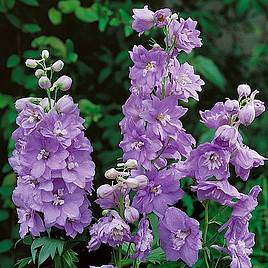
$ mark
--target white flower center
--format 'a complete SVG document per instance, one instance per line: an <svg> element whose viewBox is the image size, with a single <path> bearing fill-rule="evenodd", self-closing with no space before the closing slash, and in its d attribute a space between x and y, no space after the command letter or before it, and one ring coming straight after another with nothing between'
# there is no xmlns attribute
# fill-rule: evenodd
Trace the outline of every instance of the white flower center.
<svg viewBox="0 0 268 268"><path fill-rule="evenodd" d="M32 123L40 121L41 119L37 111L33 110L32 109L31 114L28 119L29 122Z"/></svg>
<svg viewBox="0 0 268 268"><path fill-rule="evenodd" d="M42 149L37 156L37 160L43 160L41 159L46 160L49 158L49 152L44 149Z"/></svg>
<svg viewBox="0 0 268 268"><path fill-rule="evenodd" d="M58 136L62 136L60 137L67 135L67 131L63 128L61 123L60 122L56 122L55 126L54 131L53 130L54 135Z"/></svg>
<svg viewBox="0 0 268 268"><path fill-rule="evenodd" d="M112 236L114 240L119 240L120 242L123 238L124 234L124 228L121 226L119 226L112 229Z"/></svg>
<svg viewBox="0 0 268 268"><path fill-rule="evenodd" d="M63 197L64 193L64 189L58 189L57 193L55 195L54 193L54 198L53 205L58 206L60 206L64 204L64 200Z"/></svg>
<svg viewBox="0 0 268 268"><path fill-rule="evenodd" d="M157 195L156 196L162 193L162 190L161 185L157 185L159 186L155 186L150 189L151 192L155 194L153 195Z"/></svg>
<svg viewBox="0 0 268 268"><path fill-rule="evenodd" d="M222 164L222 160L218 154L214 152L206 152L204 155L204 159L205 157L203 164L210 170L219 169Z"/></svg>
<svg viewBox="0 0 268 268"><path fill-rule="evenodd" d="M79 167L79 164L76 162L68 162L67 167L70 171L71 170L77 167Z"/></svg>
<svg viewBox="0 0 268 268"><path fill-rule="evenodd" d="M189 78L187 74L185 74L181 75L177 80L176 78L176 81L179 85L183 87L186 86L186 85L191 83L191 79Z"/></svg>
<svg viewBox="0 0 268 268"><path fill-rule="evenodd" d="M137 150L141 150L141 146L142 148L144 146L144 142L140 141L135 141L137 142L133 142L131 145L131 148Z"/></svg>
<svg viewBox="0 0 268 268"><path fill-rule="evenodd" d="M173 248L175 250L180 250L180 249L185 243L186 238L189 236L190 232L191 231L184 231L179 229L178 231L177 229L177 232L172 234L172 238Z"/></svg>
<svg viewBox="0 0 268 268"><path fill-rule="evenodd" d="M152 62L148 62L145 67L146 70L149 71L153 71L155 69L156 63L155 61L150 61Z"/></svg>

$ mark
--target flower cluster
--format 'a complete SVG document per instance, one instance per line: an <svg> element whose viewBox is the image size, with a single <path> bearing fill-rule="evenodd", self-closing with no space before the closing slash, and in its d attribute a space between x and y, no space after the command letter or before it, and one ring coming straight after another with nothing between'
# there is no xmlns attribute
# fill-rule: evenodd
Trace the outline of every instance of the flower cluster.
<svg viewBox="0 0 268 268"><path fill-rule="evenodd" d="M137 160L139 170L131 173L136 175L135 179L145 176L148 180L148 184L144 187L137 189L133 199L132 206L145 215L153 213L159 217L159 229L160 245L165 252L168 260L182 260L191 267L198 259L198 252L201 247L201 235L198 222L188 216L178 208L170 207L178 202L182 198L184 193L180 187L181 172L176 165L167 165L171 161L179 161L189 156L195 143L194 138L184 130L181 119L188 109L179 105L179 101L189 102L190 97L198 101L198 95L204 82L194 71L193 67L188 63L180 64L177 58L178 53L183 51L189 53L196 47L201 47L200 33L196 28L197 23L189 18L185 20L172 13L169 9L162 9L152 13L146 5L143 9L133 9L134 15L133 29L141 34L153 27L162 28L165 35L165 49L155 43L149 51L141 45L135 46L130 54L133 65L130 69L129 77L131 81L131 95L123 107L124 118L120 123L123 139L119 146L123 149L123 156L124 160L131 158Z"/></svg>
<svg viewBox="0 0 268 268"><path fill-rule="evenodd" d="M77 233L82 233L84 229L91 221L91 212L89 208L89 202L86 195L91 192L92 184L95 168L90 156L92 149L89 141L84 134L83 120L79 115L79 109L70 96L66 95L57 101L52 99L49 94L49 98L27 98L19 99L16 103L16 108L19 113L16 122L18 127L13 134L13 138L17 143L12 157L8 160L18 177L17 186L13 193L13 200L17 208L20 226L20 236L24 237L29 231L33 236L38 236L47 229L53 226L64 230L68 236L75 237ZM57 61L50 68L38 69L35 73L40 73L39 84L41 88L45 88L43 81L50 85L47 89L49 93L53 91L64 90L70 87L70 78L63 76L56 81L51 88L51 80L47 78L46 70L59 71L63 65L62 61ZM43 51L41 60L27 60L26 65L32 67L34 62L44 68L48 53Z"/></svg>
<svg viewBox="0 0 268 268"><path fill-rule="evenodd" d="M103 242L113 247L120 246L124 243L128 243L134 246L133 252L130 252L131 247L130 246L127 255L134 259L138 259L140 261L144 260L150 252L153 240L152 230L150 229L149 222L145 214L140 218L140 213L135 206L135 201L131 203L130 196L131 192L135 192L140 189L146 189L149 184L149 180L145 175L131 176L131 170L135 170L137 167L137 161L130 158L127 162L118 164L118 169L112 168L106 171L105 176L108 179L113 181L112 185L108 184L101 185L97 190L98 199L95 201L102 207L104 216L99 219L90 229L91 240L89 241L88 246L89 252L98 249ZM132 234L130 224L135 223L139 221L137 233ZM120 260L115 260L116 264Z"/></svg>
<svg viewBox="0 0 268 268"><path fill-rule="evenodd" d="M248 222L251 217L250 212L257 206L257 197L262 188L255 186L248 195L243 194L238 192L236 188L230 184L228 180L230 176L229 167L230 164L234 166L236 175L245 181L248 180L251 169L264 164L265 158L244 144L242 136L238 130L241 125L247 126L251 124L255 118L265 111L264 103L259 100L255 99L257 91L251 92L250 86L242 84L238 86L237 91L239 96L238 100L233 100L227 99L224 103L220 102L216 103L212 109L200 112L201 120L207 127L215 129L215 135L212 142L202 144L192 151L186 161L177 164L177 167L183 176L189 176L194 178L196 182L192 189L193 191L197 192L197 196L200 201L211 200L233 208L233 212L229 221L219 229L222 230L228 227L225 236L227 247L226 252L230 254L232 258L231 268L244 267L251 267L249 256L251 254L254 243L254 235L248 231Z"/></svg>

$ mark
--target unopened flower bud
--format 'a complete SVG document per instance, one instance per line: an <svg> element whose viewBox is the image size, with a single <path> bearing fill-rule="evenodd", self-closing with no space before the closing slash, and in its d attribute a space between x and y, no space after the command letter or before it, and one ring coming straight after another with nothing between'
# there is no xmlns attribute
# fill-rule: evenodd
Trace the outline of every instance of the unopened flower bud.
<svg viewBox="0 0 268 268"><path fill-rule="evenodd" d="M72 79L69 77L65 75L61 76L59 79L58 78L55 82L53 86L55 86L59 89L63 91L65 91L69 90L72 84Z"/></svg>
<svg viewBox="0 0 268 268"><path fill-rule="evenodd" d="M137 168L138 165L137 160L133 159L129 159L124 163L120 163L116 165L119 167L124 167L129 169L133 169Z"/></svg>
<svg viewBox="0 0 268 268"><path fill-rule="evenodd" d="M139 187L139 189L145 188L148 184L148 178L144 175L139 175L134 178L138 181Z"/></svg>
<svg viewBox="0 0 268 268"><path fill-rule="evenodd" d="M128 178L125 182L128 187L134 190L138 189L139 188L139 184L138 180L137 180L134 178Z"/></svg>
<svg viewBox="0 0 268 268"><path fill-rule="evenodd" d="M237 87L237 91L240 97L246 97L250 95L251 91L251 89L249 85L245 84L242 84Z"/></svg>
<svg viewBox="0 0 268 268"><path fill-rule="evenodd" d="M226 99L225 105L224 103L225 108L228 113L233 114L237 113L239 110L239 102L236 100L232 100L228 99L227 101Z"/></svg>
<svg viewBox="0 0 268 268"><path fill-rule="evenodd" d="M40 69L38 69L35 71L35 75L38 79L44 75L44 70Z"/></svg>
<svg viewBox="0 0 268 268"><path fill-rule="evenodd" d="M255 117L255 111L253 103L248 103L247 105L242 108L239 112L239 119L242 124L247 126L248 125L249 125L254 121Z"/></svg>
<svg viewBox="0 0 268 268"><path fill-rule="evenodd" d="M177 20L178 19L178 15L179 14L175 13L171 15L171 19L173 20Z"/></svg>
<svg viewBox="0 0 268 268"><path fill-rule="evenodd" d="M129 206L125 208L124 212L124 216L127 222L129 223L133 223L139 219L139 213L137 209L133 207Z"/></svg>
<svg viewBox="0 0 268 268"><path fill-rule="evenodd" d="M237 128L227 125L222 125L216 130L214 142L219 145L223 147L227 147L236 143L238 136L238 132Z"/></svg>
<svg viewBox="0 0 268 268"><path fill-rule="evenodd" d="M49 51L47 50L43 50L41 53L41 57L45 59L48 59L49 57Z"/></svg>
<svg viewBox="0 0 268 268"><path fill-rule="evenodd" d="M27 104L35 102L37 102L37 103L41 101L43 99L41 98L37 98L29 97L25 97L27 98L22 98L17 100L15 103L15 107L18 112L22 111L27 105Z"/></svg>
<svg viewBox="0 0 268 268"><path fill-rule="evenodd" d="M73 101L72 97L68 96L69 95L65 95L57 101L56 106L56 110L60 113L67 113L65 114L72 112L76 107L76 106Z"/></svg>
<svg viewBox="0 0 268 268"><path fill-rule="evenodd" d="M255 116L257 117L262 114L265 110L265 107L264 102L263 102L259 100L254 100L253 103L255 111Z"/></svg>
<svg viewBox="0 0 268 268"><path fill-rule="evenodd" d="M36 60L32 59L27 59L25 63L26 66L30 68L36 68L38 64Z"/></svg>
<svg viewBox="0 0 268 268"><path fill-rule="evenodd" d="M52 70L56 72L60 72L63 68L64 66L64 62L60 60L58 60L54 63L53 63L52 67L51 65Z"/></svg>
<svg viewBox="0 0 268 268"><path fill-rule="evenodd" d="M105 185L101 185L97 190L97 196L100 198L105 198L111 195L111 193L112 195L114 191L114 187L108 184L103 184Z"/></svg>
<svg viewBox="0 0 268 268"><path fill-rule="evenodd" d="M108 169L105 173L104 176L108 179L116 179L120 174L120 172L113 168L110 168L112 169Z"/></svg>
<svg viewBox="0 0 268 268"><path fill-rule="evenodd" d="M105 216L110 213L110 210L108 209L106 209L102 211L102 216Z"/></svg>
<svg viewBox="0 0 268 268"><path fill-rule="evenodd" d="M40 87L40 88L45 89L47 89L51 87L51 83L49 79L47 78L49 77L43 76L39 78L38 83Z"/></svg>

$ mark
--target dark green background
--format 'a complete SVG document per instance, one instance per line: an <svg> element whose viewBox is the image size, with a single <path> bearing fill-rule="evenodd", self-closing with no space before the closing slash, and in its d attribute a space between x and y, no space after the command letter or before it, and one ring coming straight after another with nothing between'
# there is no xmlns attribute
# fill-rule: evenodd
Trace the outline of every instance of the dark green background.
<svg viewBox="0 0 268 268"><path fill-rule="evenodd" d="M148 47L148 34L141 37L131 31L131 9L146 4L153 10L167 6L185 18L190 16L199 22L198 27L202 31L203 46L190 55L182 54L181 60L190 62L206 83L200 95L200 102L190 101L187 105L191 111L183 118L185 128L194 135L198 142L203 142L212 138L213 133L199 123L198 111L210 108L216 101L223 101L226 97L237 98L236 88L239 83L248 83L252 88L260 90L259 99L268 102L268 0L192 0L148 1L144 3L136 1L88 1L0 0L0 144L0 200L0 267L11 267L15 259L30 255L24 245L14 249L14 242L18 239L15 209L11 201L11 193L15 183L15 177L7 163L7 159L14 145L10 137L15 127L16 113L14 109L14 101L20 97L46 95L38 87L32 72L24 67L25 58L36 58L44 47L49 49L53 59L61 58L66 64L63 72L73 78L73 86L70 93L80 105L82 113L86 119L87 135L93 144L94 150L93 157L97 167L96 186L103 182L103 173L106 168L113 166L121 155L118 145L121 138L118 123L122 119L121 107L129 95L128 67L131 63L128 54L134 44L143 44ZM268 266L267 240L268 234L268 204L267 165L252 171L249 181L245 184L233 176L232 182L242 191L247 192L254 184L260 184L263 188L259 206L254 213L251 222L251 229L256 232L256 244L253 257L254 267L264 268ZM245 143L263 155L268 157L268 111L247 128L242 128ZM200 207L194 199L188 194L181 204L187 212L197 218L202 218ZM83 265L97 263L97 255L109 262L109 250L89 256L84 252L80 253L79 257ZM152 31L152 35L161 44L163 36L159 32ZM97 208L94 207L94 213L98 214Z"/></svg>

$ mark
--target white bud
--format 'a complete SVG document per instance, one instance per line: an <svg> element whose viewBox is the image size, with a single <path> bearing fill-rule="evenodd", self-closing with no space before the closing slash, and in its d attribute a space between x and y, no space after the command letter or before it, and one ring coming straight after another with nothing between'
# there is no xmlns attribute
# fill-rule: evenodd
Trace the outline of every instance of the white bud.
<svg viewBox="0 0 268 268"><path fill-rule="evenodd" d="M133 207L128 206L128 207L125 208L124 212L124 216L127 222L129 223L133 223L139 219L139 213L137 209Z"/></svg>
<svg viewBox="0 0 268 268"><path fill-rule="evenodd" d="M27 59L25 63L26 66L30 68L36 68L38 64L36 60L32 59Z"/></svg>
<svg viewBox="0 0 268 268"><path fill-rule="evenodd" d="M179 14L175 13L171 15L171 19L173 20L177 20L178 19L178 15Z"/></svg>
<svg viewBox="0 0 268 268"><path fill-rule="evenodd" d="M128 178L125 182L128 187L134 190L138 189L139 185L139 182L134 178Z"/></svg>
<svg viewBox="0 0 268 268"><path fill-rule="evenodd" d="M125 162L125 167L130 168L128 169L133 169L137 168L138 165L137 160L133 159L128 159L126 163Z"/></svg>
<svg viewBox="0 0 268 268"><path fill-rule="evenodd" d="M237 89L237 91L239 95L239 96L244 97L246 97L250 95L251 91L251 89L249 85L245 84L240 84Z"/></svg>
<svg viewBox="0 0 268 268"><path fill-rule="evenodd" d="M117 169L112 168L110 169L109 169L105 172L104 176L108 179L116 179L120 174L121 173L116 170Z"/></svg>
<svg viewBox="0 0 268 268"><path fill-rule="evenodd" d="M147 177L144 175L139 175L134 178L138 181L139 186L137 186L141 189L144 188L148 185L148 181L149 181Z"/></svg>
<svg viewBox="0 0 268 268"><path fill-rule="evenodd" d="M35 75L38 79L39 78L44 75L44 70L40 69L38 69L35 71Z"/></svg>
<svg viewBox="0 0 268 268"><path fill-rule="evenodd" d="M43 50L41 53L41 57L45 59L48 59L49 57L49 51L47 50Z"/></svg>
<svg viewBox="0 0 268 268"><path fill-rule="evenodd" d="M103 184L105 185L101 185L97 190L97 196L100 198L105 198L111 195L111 193L112 195L114 191L114 187L108 184Z"/></svg>
<svg viewBox="0 0 268 268"><path fill-rule="evenodd" d="M53 86L54 87L59 87L57 88L63 91L65 91L69 90L72 84L72 79L68 76L64 75L62 76L56 80Z"/></svg>
<svg viewBox="0 0 268 268"><path fill-rule="evenodd" d="M54 62L52 66L51 65L52 70L56 72L60 72L63 68L64 66L64 62L60 60L56 60L58 61Z"/></svg>
<svg viewBox="0 0 268 268"><path fill-rule="evenodd" d="M49 79L47 78L49 77L43 76L39 79L38 83L40 87L40 88L45 89L47 89L51 87L51 83Z"/></svg>

